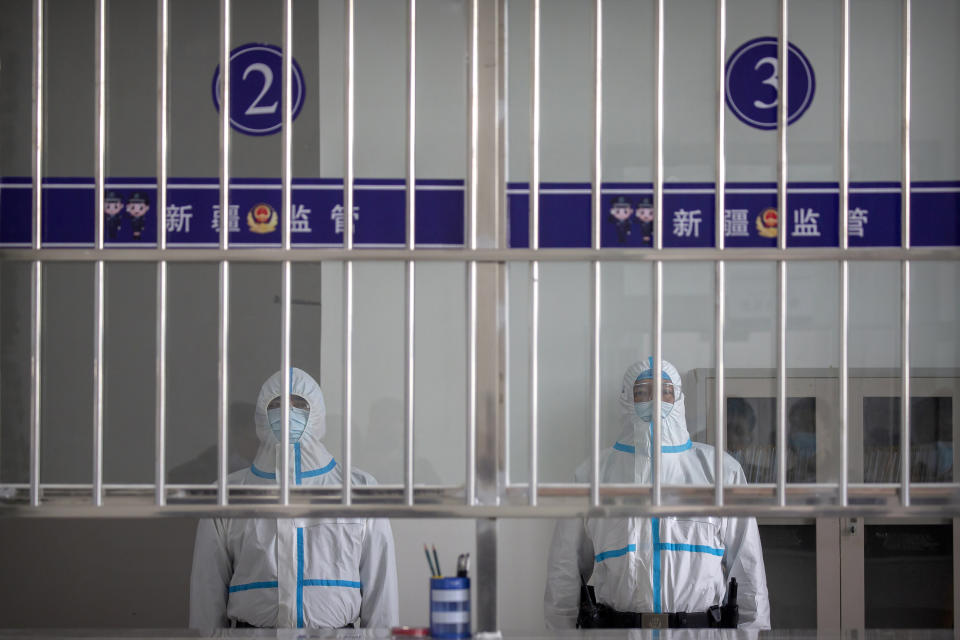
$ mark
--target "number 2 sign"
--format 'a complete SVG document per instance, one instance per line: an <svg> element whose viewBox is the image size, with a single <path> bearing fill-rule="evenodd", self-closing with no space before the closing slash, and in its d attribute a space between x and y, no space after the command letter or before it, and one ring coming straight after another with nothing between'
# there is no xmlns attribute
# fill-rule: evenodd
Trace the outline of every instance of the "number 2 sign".
<svg viewBox="0 0 960 640"><path fill-rule="evenodd" d="M755 128L768 130L777 128L781 75L778 57L778 39L773 37L761 37L746 42L731 54L726 64L726 102L731 111L744 123ZM801 50L788 42L788 125L801 117L811 104L815 93L815 77L813 67Z"/></svg>
<svg viewBox="0 0 960 640"><path fill-rule="evenodd" d="M268 135L278 132L282 125L282 50L274 45L253 43L240 46L230 52L230 88L231 96L230 123L235 130L251 135ZM293 90L292 95L292 119L296 118L303 104L304 96L304 81L301 69L294 58L292 62ZM213 75L212 89L214 106L219 111L221 103L222 85L219 64Z"/></svg>

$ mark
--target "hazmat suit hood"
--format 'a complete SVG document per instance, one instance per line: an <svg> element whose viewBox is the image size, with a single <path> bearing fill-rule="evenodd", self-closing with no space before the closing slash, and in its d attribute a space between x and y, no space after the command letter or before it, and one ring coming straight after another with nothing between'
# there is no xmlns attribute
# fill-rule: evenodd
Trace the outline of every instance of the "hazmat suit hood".
<svg viewBox="0 0 960 640"><path fill-rule="evenodd" d="M290 394L302 397L310 406L304 430L298 441L290 443L290 474L295 484L300 484L301 479L332 470L336 463L322 442L326 432L326 412L323 394L317 382L306 371L293 367L291 371ZM281 443L271 427L267 414L267 407L270 402L283 395L283 384L282 371L277 371L263 385L256 401L255 416L256 432L261 444L251 469L256 476L267 479L276 479L276 471L281 465Z"/></svg>
<svg viewBox="0 0 960 640"><path fill-rule="evenodd" d="M637 447L637 452L645 452L649 455L651 450L653 422L647 422L638 415L634 401L633 388L638 378L652 378L653 358L636 362L629 366L624 374L619 399L621 414L621 433L619 442ZM681 447L690 444L690 437L686 426L684 398L680 374L674 365L663 359L662 364L663 382L670 381L675 387L675 400L672 408L662 420L661 439L664 450L669 451L668 447Z"/></svg>

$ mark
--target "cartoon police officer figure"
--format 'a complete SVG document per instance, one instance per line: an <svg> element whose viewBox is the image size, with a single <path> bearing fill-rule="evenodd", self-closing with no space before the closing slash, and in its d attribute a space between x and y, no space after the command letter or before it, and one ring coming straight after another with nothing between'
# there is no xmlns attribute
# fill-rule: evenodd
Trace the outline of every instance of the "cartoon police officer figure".
<svg viewBox="0 0 960 640"><path fill-rule="evenodd" d="M146 195L138 191L133 193L127 202L126 209L131 219L131 226L134 240L140 240L145 224L145 216L149 208L149 201Z"/></svg>
<svg viewBox="0 0 960 640"><path fill-rule="evenodd" d="M636 217L638 218L641 237L641 246L652 246L652 239L654 227L654 208L651 198L644 195L636 205Z"/></svg>
<svg viewBox="0 0 960 640"><path fill-rule="evenodd" d="M122 214L124 207L124 203L121 197L113 190L106 192L104 199L104 203L105 227L108 239L112 241L116 241L122 225Z"/></svg>
<svg viewBox="0 0 960 640"><path fill-rule="evenodd" d="M632 218L634 211L633 207L627 198L620 196L612 203L608 218L616 225L617 237L618 244L626 244L628 237L631 233Z"/></svg>

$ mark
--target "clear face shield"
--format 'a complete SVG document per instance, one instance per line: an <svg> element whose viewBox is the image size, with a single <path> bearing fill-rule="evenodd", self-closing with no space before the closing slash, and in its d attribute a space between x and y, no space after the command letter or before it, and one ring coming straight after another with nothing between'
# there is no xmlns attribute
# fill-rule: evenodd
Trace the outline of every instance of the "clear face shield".
<svg viewBox="0 0 960 640"><path fill-rule="evenodd" d="M310 406L306 399L296 394L290 394L290 414L289 418L290 442L297 443L305 430L310 410ZM267 406L267 415L268 421L278 442L282 441L282 396L277 396L270 401Z"/></svg>

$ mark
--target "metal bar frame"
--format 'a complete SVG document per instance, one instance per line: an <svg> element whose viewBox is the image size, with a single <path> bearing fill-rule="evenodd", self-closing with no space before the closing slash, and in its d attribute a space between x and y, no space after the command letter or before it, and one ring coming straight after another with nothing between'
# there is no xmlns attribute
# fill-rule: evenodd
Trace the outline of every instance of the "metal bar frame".
<svg viewBox="0 0 960 640"><path fill-rule="evenodd" d="M902 137L902 240L900 248L849 251L847 215L841 215L838 249L793 249L787 254L788 212L787 85L781 85L778 112L777 200L781 227L776 250L731 250L724 247L725 154L724 63L726 40L726 0L717 0L716 248L663 253L664 0L656 1L654 193L656 217L654 250L601 250L603 2L594 0L594 119L591 191L591 248L578 250L544 250L539 247L541 0L531 1L531 120L530 249L506 249L504 220L495 219L498 241L487 247L478 243L481 189L494 171L500 206L493 216L503 216L504 123L499 130L495 164L480 149L480 122L489 115L491 101L481 95L480 65L491 44L481 38L481 0L469 1L468 141L465 248L419 253L416 248L416 0L408 0L408 37L406 166L407 238L405 248L353 252L355 0L346 0L344 184L345 225L343 249L299 254L291 251L292 185L292 0L283 2L282 249L249 251L229 249L230 125L230 0L220 0L221 111L219 116L220 236L219 249L167 251L164 216L158 216L157 250L105 250L103 206L106 129L106 0L95 4L95 202L95 248L89 251L42 248L44 0L33 0L32 175L32 249L0 249L2 261L31 261L31 332L30 479L26 485L0 485L13 491L11 504L48 505L54 515L77 509L77 492L91 495L101 514L116 513L118 497L132 498L137 512L192 509L178 502L199 497L216 498L213 512L233 514L253 507L244 500L262 495L275 496L279 515L317 498L321 507L350 513L380 509L409 513L440 512L454 517L604 513L708 508L717 513L916 514L928 509L960 513L953 502L960 483L912 488L910 481L910 266L913 261L960 259L960 248L912 248L910 238L911 135L911 0L903 0ZM344 261L344 475L339 504L323 502L331 493L289 486L289 402L284 402L282 476L278 488L259 493L227 486L227 421L229 346L229 266L232 261L272 262L282 264L281 358L285 399L290 393L292 262ZM776 260L778 268L777 357L777 427L778 471L776 484L726 488L719 474L712 490L713 507L696 502L703 493L662 485L660 474L663 311L663 264L672 260L716 262L716 465L722 464L725 419L724 400L725 263ZM477 499L478 322L478 273L478 269L492 264L502 271L510 261L531 263L531 358L530 485L519 498L509 485L498 487L495 503ZM467 428L465 492L453 500L436 487L415 487L413 470L414 414L415 263L419 260L460 261L467 266ZM655 394L653 475L651 485L635 487L601 484L599 474L599 386L602 262L652 261ZM840 267L840 476L835 483L800 488L786 483L786 395L787 265L792 261L836 260ZM406 264L404 478L402 485L354 490L351 485L353 261L401 260ZM539 265L541 261L589 261L592 270L591 383L593 477L584 486L540 483L538 468L538 405ZM218 481L214 490L165 483L167 265L171 262L219 263L219 325ZM43 262L90 262L94 267L94 473L90 485L40 484L40 440ZM849 446L849 262L861 259L901 262L901 483L897 486L849 484L847 454ZM157 264L155 479L154 485L116 485L103 482L103 385L106 263L149 262ZM157 0L157 134L158 208L165 212L167 179L169 0ZM849 207L849 0L842 0L840 207L845 214ZM788 77L788 0L780 0L778 57L782 77ZM496 51L505 62L505 17L503 2L498 4ZM578 504L555 505L556 499L586 498ZM499 91L506 92L505 75L499 75ZM810 506L792 503L808 497ZM196 507L210 513L212 503ZM138 501L151 496L152 506Z"/></svg>

